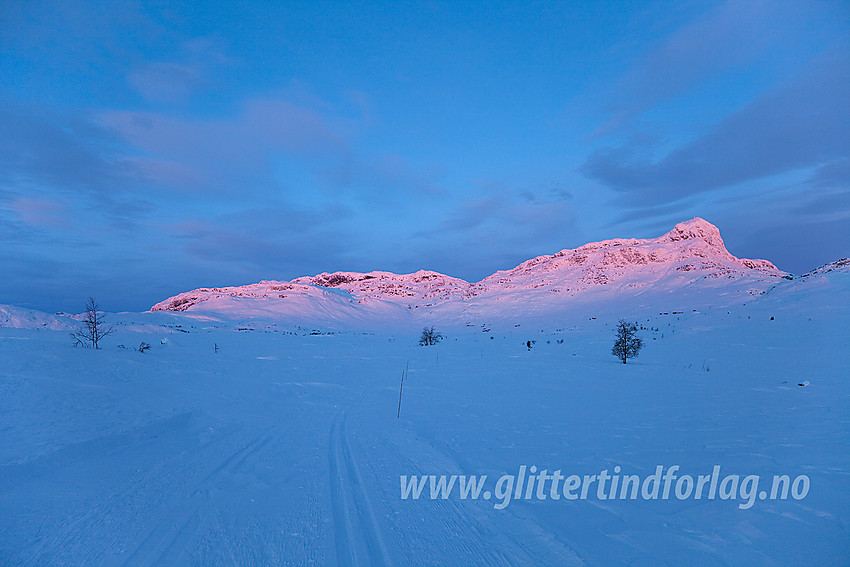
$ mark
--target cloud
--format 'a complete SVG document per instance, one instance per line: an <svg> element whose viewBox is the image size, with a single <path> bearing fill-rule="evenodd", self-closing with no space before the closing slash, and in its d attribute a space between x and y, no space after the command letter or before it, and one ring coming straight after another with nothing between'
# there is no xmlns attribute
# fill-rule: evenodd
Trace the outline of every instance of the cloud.
<svg viewBox="0 0 850 567"><path fill-rule="evenodd" d="M177 162L205 166L226 160L231 166L253 166L264 160L269 151L278 150L306 157L331 156L348 152L347 144L328 118L311 109L297 106L284 100L268 99L254 99L244 104L236 116L213 119L178 118L167 114L152 112L109 111L101 114L99 123L113 130L144 155L169 157Z"/></svg>
<svg viewBox="0 0 850 567"><path fill-rule="evenodd" d="M0 269L17 273L13 300L18 302L36 288L50 295L53 309L80 293L95 293L109 303L122 303L125 291L136 298L131 308L145 308L168 294L218 282L241 283L272 277L287 278L334 269L371 269L387 267L381 256L393 263L393 254L411 256L397 245L417 226L419 205L438 194L438 170L414 167L400 154L361 144L372 119L359 116L360 103L340 108L310 95L303 87L294 101L280 92L245 100L229 115L200 118L184 112L107 110L95 113L62 111L4 101L0 105L0 234L13 253L0 256ZM28 287L21 287L20 257L40 268ZM62 292L48 290L53 280L69 282ZM127 291L127 281L134 281L141 289Z"/></svg>
<svg viewBox="0 0 850 567"><path fill-rule="evenodd" d="M645 204L673 201L689 196L803 168L818 167L850 155L850 105L845 104L850 88L850 57L847 50L842 46L821 55L786 83L768 92L722 121L707 133L673 150L660 160L652 161L641 157L645 150L634 145L603 149L592 154L583 165L583 173L629 196L629 202Z"/></svg>
<svg viewBox="0 0 850 567"><path fill-rule="evenodd" d="M343 207L332 207L319 211L296 210L279 203L270 203L262 208L246 208L240 211L214 214L203 216L192 214L177 222L159 227L168 249L150 251L154 254L162 253L171 258L179 257L197 274L208 270L214 279L198 285L215 285L217 281L245 283L262 279L290 279L303 275L310 275L328 270L353 269L367 265L373 260L363 257L362 248L376 235L362 230L352 212Z"/></svg>
<svg viewBox="0 0 850 567"><path fill-rule="evenodd" d="M126 151L119 137L82 116L72 116L43 107L0 101L0 201L8 203L27 198L35 202L60 202L74 205L74 214L93 223L104 221L121 230L133 229L140 218L151 211L152 206L138 171L132 161L126 158ZM69 221L42 227L57 229L70 226L73 222ZM32 220L34 211L22 213Z"/></svg>
<svg viewBox="0 0 850 567"><path fill-rule="evenodd" d="M439 191L437 171L412 167L402 156L390 151L361 152L357 146L371 119L363 116L352 117L341 111L335 112L329 104L300 95L301 104L274 95L246 100L232 115L216 118L179 117L160 112L107 111L100 114L98 124L115 134L129 147L123 159L148 183L184 195L203 195L212 199L238 195L243 198L260 197L289 197L293 203L303 203L307 194L312 202L333 201L341 198L368 202L376 206L385 206L399 194L433 194Z"/></svg>
<svg viewBox="0 0 850 567"><path fill-rule="evenodd" d="M511 268L530 257L557 252L571 242L582 244L578 228L577 207L569 197L565 198L558 192L543 191L529 199L526 191L509 189L500 184L487 182L480 185L488 194L462 201L453 207L442 206L440 219L426 228L413 232L404 247L410 251L411 259L407 262L413 270L422 268L420 258L430 258L429 268L472 281L477 281L499 269Z"/></svg>
<svg viewBox="0 0 850 567"><path fill-rule="evenodd" d="M781 269L787 270L799 275L832 261L850 256L850 224L846 215L842 218L813 220L809 217L804 217L789 223L768 224L758 229L741 242L739 255L751 257L757 255L770 259Z"/></svg>
<svg viewBox="0 0 850 567"><path fill-rule="evenodd" d="M652 50L635 58L633 65L608 93L606 106L611 117L594 132L595 137L609 135L627 126L634 117L659 104L704 87L711 81L735 71L751 66L768 56L775 61L787 60L792 65L795 57L783 57L784 50L792 43L797 51L807 51L816 47L797 40L796 33L809 21L822 17L815 7L789 1L778 2L730 0L718 5L694 21L679 28Z"/></svg>
<svg viewBox="0 0 850 567"><path fill-rule="evenodd" d="M108 111L99 115L98 124L116 135L126 148L123 158L150 192L160 198L167 196L180 200L193 197L222 202L232 199L244 201L278 197L287 192L310 191L314 187L294 187L288 184L278 165L284 157L293 177L310 184L324 172L344 170L351 159L351 149L345 136L348 126L345 121L280 99L265 98L247 101L234 115L207 119L181 117L155 112Z"/></svg>
<svg viewBox="0 0 850 567"><path fill-rule="evenodd" d="M21 185L38 184L86 192L105 192L113 188L130 173L120 161L113 145L117 140L106 131L83 119L60 114L46 109L0 101L0 181L8 187Z"/></svg>
<svg viewBox="0 0 850 567"><path fill-rule="evenodd" d="M818 188L833 188L838 187L847 189L850 188L850 157L849 157L824 164L815 171L810 181L811 185Z"/></svg>
<svg viewBox="0 0 850 567"><path fill-rule="evenodd" d="M179 104L189 102L193 95L214 89L216 80L223 70L238 66L242 62L227 55L222 47L213 39L200 37L183 42L177 52L176 56L171 60L147 62L136 67L127 73L127 83L149 102L165 104Z"/></svg>
<svg viewBox="0 0 850 567"><path fill-rule="evenodd" d="M133 71L128 76L128 83L147 99L156 102L185 102L191 94L205 87L208 83L199 67L187 64L158 62L149 64Z"/></svg>
<svg viewBox="0 0 850 567"><path fill-rule="evenodd" d="M50 227L54 228L65 227L69 225L67 216L68 210L66 206L56 201L45 199L35 199L20 197L6 204L7 207L16 213L19 219L28 225L35 227Z"/></svg>

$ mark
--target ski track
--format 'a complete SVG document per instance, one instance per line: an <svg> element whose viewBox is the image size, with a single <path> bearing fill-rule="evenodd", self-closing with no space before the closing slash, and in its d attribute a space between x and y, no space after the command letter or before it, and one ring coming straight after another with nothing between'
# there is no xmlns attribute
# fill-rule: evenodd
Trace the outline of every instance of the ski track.
<svg viewBox="0 0 850 567"><path fill-rule="evenodd" d="M161 521L122 564L128 567L139 565L153 565L172 564L180 560L182 554L197 537L202 523L209 523L211 519L206 513L202 513L202 508L212 501L211 491L215 486L218 479L224 474L234 474L253 455L259 451L270 441L271 437L256 437L248 443L230 454L207 474L196 486L192 492L186 499L192 502L188 513L185 501L178 501L166 515L165 519ZM167 561L170 553L175 562ZM228 544L233 542L222 542Z"/></svg>
<svg viewBox="0 0 850 567"><path fill-rule="evenodd" d="M124 353L69 351L22 350L0 374L0 397L11 417L1 424L8 443L0 473L0 566L136 565L522 565L687 564L841 564L847 555L846 476L847 393L840 359L827 357L848 347L831 334L846 313L802 313L795 320L770 307L734 314L694 314L677 324L636 363L623 368L605 359L609 341L602 326L568 335L567 346L549 346L548 335L525 330L462 337L433 350L395 344L395 337L275 338L211 335L237 341L221 354L194 357L191 343L127 362ZM494 500L459 498L457 484L449 499L431 498L427 486L419 500L399 498L399 475L489 475L485 489L517 463L563 465L584 473L615 462L635 472L657 463L677 463L696 471L716 457L729 470L812 475L812 492L805 502L766 503L744 513L724 503L532 502L517 499L505 510L494 510ZM401 418L397 419L398 372L408 361ZM82 372L93 354L106 358L104 370ZM525 341L536 335L540 340L534 351L526 350Z"/></svg>
<svg viewBox="0 0 850 567"><path fill-rule="evenodd" d="M332 424L328 444L332 514L337 564L341 566L358 565L391 565L393 556L401 565L584 565L583 561L571 546L559 539L532 519L510 510L500 511L494 518L491 502L485 501L423 498L417 501L398 499L397 471L402 470L410 474L425 474L434 470L453 471L465 470L441 444L418 438L393 443L382 431L386 432L385 425L373 419L379 413L368 407L368 395L374 389L366 387L349 407L337 415ZM357 419L357 429L370 432L369 440L376 445L355 458L347 428L350 414ZM427 534L414 522L416 516L411 507L426 506L431 527ZM377 520L378 514L370 499L370 493L384 503L387 534L382 530ZM367 474L374 485L368 485L364 479Z"/></svg>
<svg viewBox="0 0 850 567"><path fill-rule="evenodd" d="M337 564L341 566L378 565L392 565L391 561L359 468L353 456L345 429L346 415L343 411L333 422L329 440L329 458L330 480Z"/></svg>
<svg viewBox="0 0 850 567"><path fill-rule="evenodd" d="M403 546L404 564L423 565L583 565L584 563L571 547L530 518L518 515L512 508L494 513L491 500L461 500L455 495L448 499L430 499L427 486L419 500L399 500L397 482L390 482L384 498L394 509L390 515L395 518L392 529ZM386 438L380 441L389 445L385 450L375 452L384 456L384 462L372 461L369 468L375 476L398 478L391 471L403 470L409 474L424 475L436 470L463 472L455 460L429 442L417 437L389 442ZM422 533L416 512L433 519L428 533ZM417 534L417 538L408 538L406 534ZM399 451L400 445L406 447L407 451Z"/></svg>
<svg viewBox="0 0 850 567"><path fill-rule="evenodd" d="M151 494L156 487L164 487L186 474L198 454L211 450L225 441L231 434L225 433L218 437L181 451L174 457L154 464L151 468L140 473L111 495L101 504L94 506L59 527L61 531L50 530L54 535L36 538L27 546L21 550L22 561L27 564L37 565L61 563L65 553L72 549L79 548L88 562L102 561L102 554L119 543L116 539L107 538L98 540L93 545L89 535L91 528L106 518L121 518L122 509L128 508L139 494ZM140 432L164 434L184 431L191 414L181 414L129 433L86 442L60 450L48 458L58 458L61 464L61 454L70 454L81 445L89 451L100 451L117 447L120 441L127 441L139 436ZM179 427L168 431L174 424ZM184 465L175 467L178 463Z"/></svg>
<svg viewBox="0 0 850 567"><path fill-rule="evenodd" d="M218 532L220 544L229 549L241 546L238 535L226 530L212 493L220 483L241 470L250 459L265 449L273 438L268 432L242 441L237 430L222 433L157 463L128 482L120 489L107 497L104 502L90 508L64 525L58 530L46 530L53 535L40 537L19 552L20 562L27 565L63 565L70 556L87 564L112 564L130 566L183 564L195 562L204 535L212 531ZM92 538L93 530L101 526L105 518L132 525L140 518L156 518L153 528L140 538L139 544L124 552L130 554L123 560L114 553L128 543L112 537ZM145 496L157 495L155 499L141 500ZM234 559L232 564L245 564ZM127 517L127 510L135 513ZM111 535L120 530L110 530Z"/></svg>

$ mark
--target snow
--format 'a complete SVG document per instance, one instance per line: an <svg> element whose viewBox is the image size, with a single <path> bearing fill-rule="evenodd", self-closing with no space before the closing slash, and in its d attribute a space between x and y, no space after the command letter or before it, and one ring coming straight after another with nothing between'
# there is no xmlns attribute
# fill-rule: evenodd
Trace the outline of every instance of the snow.
<svg viewBox="0 0 850 567"><path fill-rule="evenodd" d="M0 339L0 565L843 565L850 556L850 386L847 373L850 266L840 261L800 278L750 274L744 266L732 277L707 277L714 267L683 283L666 269L632 295L613 293L604 284L581 291L567 307L546 311L551 304L503 294L504 315L474 314L469 303L457 302L476 323L437 326L448 337L435 347L416 346L423 317L384 296L362 298L347 288L292 283L295 301L285 307L268 298L205 291L216 309L105 314L116 330L100 351L73 347L61 317L4 306ZM402 500L399 476L425 474L513 475L522 464L587 476L620 465L624 473L650 475L657 465L679 465L683 473L707 474L715 464L736 475L809 475L812 489L803 500L758 500L746 511L734 500L516 500L500 511L484 500ZM625 366L610 355L614 326L621 315L638 321L646 347ZM656 272L605 267L622 288ZM624 248L661 250L652 242L600 246L598 255ZM706 240L685 238L662 249L674 256L696 241L701 251ZM568 259L570 253L545 257L531 269ZM400 416L397 420L400 376L407 367ZM523 268L504 276L524 283ZM134 350L143 340L153 346L145 354Z"/></svg>
<svg viewBox="0 0 850 567"><path fill-rule="evenodd" d="M219 288L204 288L178 294L151 307L155 311L183 311L262 318L271 316L293 322L317 322L345 327L355 322L378 329L420 326L424 324L488 324L517 317L551 317L553 313L573 313L583 305L637 298L650 310L683 310L687 304L696 307L733 303L761 293L786 275L767 260L738 259L727 251L717 228L701 218L677 224L670 232L655 239L617 239L587 244L581 247L531 259L510 270L499 271L475 284L425 269L411 274L395 274L379 270L367 273L337 272L297 278L290 282L266 281L248 285ZM672 294L681 305L674 305L664 298ZM725 298L712 291L720 287Z"/></svg>
<svg viewBox="0 0 850 567"><path fill-rule="evenodd" d="M10 305L0 304L0 327L22 328L33 329L37 328L49 330L72 330L76 322L63 314L52 315L38 311Z"/></svg>

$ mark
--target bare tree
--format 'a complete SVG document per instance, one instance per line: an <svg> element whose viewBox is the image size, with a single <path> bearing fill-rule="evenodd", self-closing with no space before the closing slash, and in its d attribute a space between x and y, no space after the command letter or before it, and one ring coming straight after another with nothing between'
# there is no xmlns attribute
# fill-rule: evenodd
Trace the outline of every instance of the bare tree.
<svg viewBox="0 0 850 567"><path fill-rule="evenodd" d="M612 348L612 354L620 359L624 365L628 359L637 357L641 348L643 347L643 340L636 336L637 330L637 325L620 319L616 329L616 340Z"/></svg>
<svg viewBox="0 0 850 567"><path fill-rule="evenodd" d="M426 346L435 345L443 339L443 335L435 330L433 326L424 328L420 337L419 344L421 346Z"/></svg>
<svg viewBox="0 0 850 567"><path fill-rule="evenodd" d="M100 349L100 341L107 336L113 333L114 329L104 323L104 315L98 312L98 306L92 296L86 304L82 327L71 333L72 337L76 340L76 344L97 349Z"/></svg>

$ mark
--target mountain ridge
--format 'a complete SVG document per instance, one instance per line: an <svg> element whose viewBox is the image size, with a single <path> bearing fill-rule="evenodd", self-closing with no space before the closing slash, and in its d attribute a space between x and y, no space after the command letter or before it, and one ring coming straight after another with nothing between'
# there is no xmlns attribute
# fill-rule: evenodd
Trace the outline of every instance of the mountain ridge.
<svg viewBox="0 0 850 567"><path fill-rule="evenodd" d="M529 259L510 269L498 271L475 283L430 270L401 274L383 271L361 272L327 272L286 281L266 280L249 285L197 289L175 295L154 305L150 311L215 311L241 315L259 311L267 315L367 319L377 316L398 316L402 311L445 318L473 318L504 314L531 314L600 299L645 298L653 295L674 293L685 296L723 288L720 295L759 295L787 275L767 260L738 258L728 252L717 227L702 218L697 217L677 224L661 237L647 239L619 238L596 242Z"/></svg>

